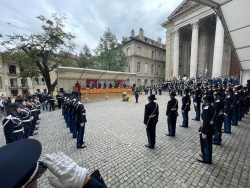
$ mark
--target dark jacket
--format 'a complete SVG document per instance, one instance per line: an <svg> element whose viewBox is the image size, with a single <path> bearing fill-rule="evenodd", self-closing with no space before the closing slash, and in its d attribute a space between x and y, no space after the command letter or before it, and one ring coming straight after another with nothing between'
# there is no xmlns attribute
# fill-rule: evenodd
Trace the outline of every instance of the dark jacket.
<svg viewBox="0 0 250 188"><path fill-rule="evenodd" d="M214 129L214 125L215 111L214 107L210 104L203 104L202 109L203 109L202 116L203 124L201 128L201 132L204 134L209 135L213 135Z"/></svg>
<svg viewBox="0 0 250 188"><path fill-rule="evenodd" d="M166 115L169 117L175 117L179 114L177 113L178 111L178 100L174 98L172 98L168 101Z"/></svg>
<svg viewBox="0 0 250 188"><path fill-rule="evenodd" d="M216 99L213 104L213 105L215 109L215 122L223 122L224 118L224 103L222 99Z"/></svg>
<svg viewBox="0 0 250 188"><path fill-rule="evenodd" d="M154 102L152 102L148 103L146 106L145 104L144 120L144 124L156 124L158 121L159 112L159 108L158 104Z"/></svg>
<svg viewBox="0 0 250 188"><path fill-rule="evenodd" d="M181 110L188 111L190 111L190 107L191 103L190 96L186 94L182 97L182 105Z"/></svg>

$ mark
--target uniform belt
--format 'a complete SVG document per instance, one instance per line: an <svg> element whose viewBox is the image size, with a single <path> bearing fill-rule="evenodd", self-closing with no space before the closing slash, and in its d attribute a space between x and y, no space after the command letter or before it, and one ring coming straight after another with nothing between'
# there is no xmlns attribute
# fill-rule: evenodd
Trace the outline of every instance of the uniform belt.
<svg viewBox="0 0 250 188"><path fill-rule="evenodd" d="M147 116L150 118L155 117L157 115L155 114L153 115Z"/></svg>
<svg viewBox="0 0 250 188"><path fill-rule="evenodd" d="M13 133L22 132L23 132L23 128L15 131L13 131Z"/></svg>
<svg viewBox="0 0 250 188"><path fill-rule="evenodd" d="M22 120L21 122L23 123L24 122L30 122L32 120L30 119L26 120Z"/></svg>
<svg viewBox="0 0 250 188"><path fill-rule="evenodd" d="M82 113L82 115L86 115L86 113Z"/></svg>
<svg viewBox="0 0 250 188"><path fill-rule="evenodd" d="M170 110L173 111L177 109L175 108L173 109Z"/></svg>
<svg viewBox="0 0 250 188"><path fill-rule="evenodd" d="M30 112L37 111L37 109L32 109L34 110L30 110L32 111Z"/></svg>

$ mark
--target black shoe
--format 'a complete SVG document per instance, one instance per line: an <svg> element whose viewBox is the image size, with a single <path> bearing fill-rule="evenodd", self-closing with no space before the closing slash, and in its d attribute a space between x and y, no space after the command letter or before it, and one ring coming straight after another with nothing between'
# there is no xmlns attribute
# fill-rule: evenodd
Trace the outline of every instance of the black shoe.
<svg viewBox="0 0 250 188"><path fill-rule="evenodd" d="M39 133L34 133L30 135L28 136L34 136L38 134Z"/></svg>
<svg viewBox="0 0 250 188"><path fill-rule="evenodd" d="M77 147L77 149L81 149L86 147L87 146L83 145L79 147Z"/></svg>
<svg viewBox="0 0 250 188"><path fill-rule="evenodd" d="M199 159L197 159L197 161L203 163L208 164L212 164L210 163L204 162L203 160Z"/></svg>
<svg viewBox="0 0 250 188"><path fill-rule="evenodd" d="M144 146L151 149L154 149L154 147L149 147L149 145L147 144Z"/></svg>
<svg viewBox="0 0 250 188"><path fill-rule="evenodd" d="M38 127L37 127L33 130L38 130L40 128Z"/></svg>
<svg viewBox="0 0 250 188"><path fill-rule="evenodd" d="M39 125L40 123L41 122L37 122L36 125Z"/></svg>
<svg viewBox="0 0 250 188"><path fill-rule="evenodd" d="M215 145L220 145L220 144L213 142L211 143Z"/></svg>
<svg viewBox="0 0 250 188"><path fill-rule="evenodd" d="M199 154L200 157L203 158L203 155Z"/></svg>
<svg viewBox="0 0 250 188"><path fill-rule="evenodd" d="M173 137L173 135L167 134L164 135L168 136Z"/></svg>
<svg viewBox="0 0 250 188"><path fill-rule="evenodd" d="M191 120L197 121L201 121L194 118Z"/></svg>

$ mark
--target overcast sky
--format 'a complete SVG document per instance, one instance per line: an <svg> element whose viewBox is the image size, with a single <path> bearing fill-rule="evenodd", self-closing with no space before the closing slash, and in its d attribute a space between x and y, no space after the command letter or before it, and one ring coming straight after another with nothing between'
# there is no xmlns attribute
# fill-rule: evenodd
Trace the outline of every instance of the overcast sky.
<svg viewBox="0 0 250 188"><path fill-rule="evenodd" d="M66 14L67 17L66 30L76 36L75 42L78 46L74 52L79 53L82 46L86 44L92 49L96 47L100 38L107 29L109 27L121 42L122 36L130 36L131 29L135 29L135 35L138 35L140 26L144 31L144 35L155 40L156 40L159 35L165 43L165 30L160 24L166 21L169 14L184 0L68 0L70 1L62 0L2 0L0 8L1 15L0 20L0 34L3 36L0 41L7 40L6 36L14 33L21 34L42 33L41 22L35 17L42 15L47 18L51 18L51 13ZM4 47L0 47L0 51L4 51Z"/></svg>

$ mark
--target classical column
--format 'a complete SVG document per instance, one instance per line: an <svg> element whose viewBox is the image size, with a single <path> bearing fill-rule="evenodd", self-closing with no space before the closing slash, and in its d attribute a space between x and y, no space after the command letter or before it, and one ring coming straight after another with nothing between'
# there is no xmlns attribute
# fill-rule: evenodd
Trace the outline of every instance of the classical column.
<svg viewBox="0 0 250 188"><path fill-rule="evenodd" d="M199 30L198 20L196 21L192 23L191 22L192 28L192 34L191 51L190 68L190 78L196 78L197 72L197 68L198 52L198 44L199 32L198 28Z"/></svg>
<svg viewBox="0 0 250 188"><path fill-rule="evenodd" d="M177 79L179 75L179 28L176 28L174 32L174 44L173 59L173 77L174 75Z"/></svg>
<svg viewBox="0 0 250 188"><path fill-rule="evenodd" d="M215 36L214 53L213 60L212 77L216 77L221 76L222 64L223 54L224 36L224 29L220 20L218 16L217 17L216 29Z"/></svg>

